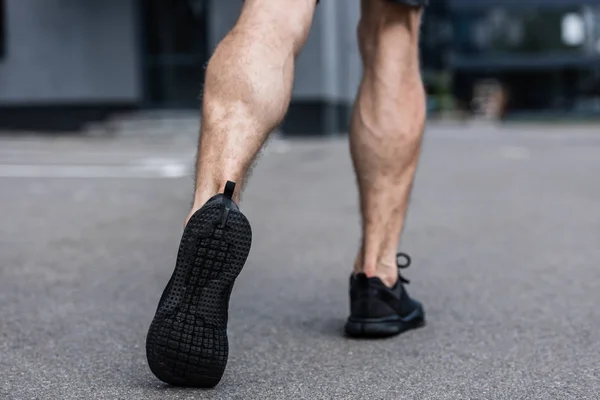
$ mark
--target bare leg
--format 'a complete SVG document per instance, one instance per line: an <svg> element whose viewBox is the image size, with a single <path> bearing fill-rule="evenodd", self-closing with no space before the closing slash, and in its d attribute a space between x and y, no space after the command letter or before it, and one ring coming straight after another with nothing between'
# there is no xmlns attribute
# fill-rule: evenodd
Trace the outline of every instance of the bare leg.
<svg viewBox="0 0 600 400"><path fill-rule="evenodd" d="M283 118L290 100L293 77L294 59L307 37L315 6L314 0L246 0L238 23L220 44L208 65L203 106L203 123L199 144L196 188L193 208L183 233L173 274L163 293L146 338L146 350L149 367L156 377L171 385L201 387L213 387L219 383L225 370L229 352L227 330L229 301L235 280L242 271L251 247L252 233L248 220L231 202L231 187L207 207L203 207L209 197L222 192L228 179L240 183L268 135ZM239 189L235 190L234 198L239 199Z"/></svg>
<svg viewBox="0 0 600 400"><path fill-rule="evenodd" d="M362 245L355 263L355 272L363 272L369 277L377 276L388 286L393 286L398 278L396 263L397 247L403 227L412 184L418 160L425 117L425 96L419 69L418 50L418 35L421 16L420 9L381 0L362 0L362 17L357 31L364 67L364 74L352 117L350 144L359 189L363 228Z"/></svg>
<svg viewBox="0 0 600 400"><path fill-rule="evenodd" d="M236 25L218 46L207 67L202 114L202 126L198 149L197 178L193 207L190 216L211 197L222 190L227 180L235 181L240 188L247 171L269 134L283 119L290 101L293 82L295 57L307 39L315 7L315 0L246 0L240 17ZM235 190L234 200L239 200L239 189Z"/></svg>

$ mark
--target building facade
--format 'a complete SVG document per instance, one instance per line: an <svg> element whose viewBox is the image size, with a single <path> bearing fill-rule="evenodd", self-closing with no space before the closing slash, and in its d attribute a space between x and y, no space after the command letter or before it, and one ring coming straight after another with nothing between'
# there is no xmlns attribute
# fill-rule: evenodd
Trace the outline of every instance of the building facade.
<svg viewBox="0 0 600 400"><path fill-rule="evenodd" d="M507 109L509 115L531 114L565 115L600 115L600 0L449 0L447 6L447 18L452 28L452 38L448 45L446 67L452 72L455 97L467 105L471 102L477 82L493 79L502 86L508 100Z"/></svg>
<svg viewBox="0 0 600 400"><path fill-rule="evenodd" d="M0 128L51 129L77 129L88 121L100 120L116 110L161 109L198 109L204 74L204 66L216 45L234 24L242 4L242 0L0 0ZM600 0L431 0L422 27L421 51L426 83L435 82L439 71L446 71L451 78L449 95L468 108L472 105L477 82L494 77L507 92L509 113L533 111L600 113ZM326 0L319 5L307 44L298 58L292 102L282 130L290 133L308 133L341 132L347 129L351 104L360 80L361 66L355 32L360 6L358 0ZM429 88L434 99L440 91L434 85Z"/></svg>
<svg viewBox="0 0 600 400"><path fill-rule="evenodd" d="M236 0L0 0L1 35L0 42L0 126L8 127L47 128L76 129L85 121L102 118L114 110L146 108L198 108L204 73L204 67L212 51L237 19L242 2ZM355 38L355 29L359 16L359 3L346 0L327 0L318 7L309 39L297 61L296 78L291 107L284 128L288 131L308 132L341 131L346 129L350 105L360 79L361 65Z"/></svg>

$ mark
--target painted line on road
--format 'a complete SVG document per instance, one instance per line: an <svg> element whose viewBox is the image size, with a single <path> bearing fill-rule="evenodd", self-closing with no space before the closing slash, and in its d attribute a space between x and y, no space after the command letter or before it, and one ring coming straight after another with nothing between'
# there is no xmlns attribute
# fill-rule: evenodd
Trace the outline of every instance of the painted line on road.
<svg viewBox="0 0 600 400"><path fill-rule="evenodd" d="M499 150L501 157L508 159L525 160L529 160L531 157L531 153L528 148L523 147L511 146L509 147L504 147Z"/></svg>
<svg viewBox="0 0 600 400"><path fill-rule="evenodd" d="M98 165L26 165L4 165L0 164L0 178L85 178L89 179L102 178L137 178L139 179L150 178L174 179L186 177L191 175L191 169L188 165L181 163L165 163L158 165L151 163L145 165L122 165L118 166Z"/></svg>

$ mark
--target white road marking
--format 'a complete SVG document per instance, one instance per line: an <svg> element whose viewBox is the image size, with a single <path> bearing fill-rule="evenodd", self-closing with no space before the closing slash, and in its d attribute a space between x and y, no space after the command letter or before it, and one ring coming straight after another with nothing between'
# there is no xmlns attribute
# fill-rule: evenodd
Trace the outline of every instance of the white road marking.
<svg viewBox="0 0 600 400"><path fill-rule="evenodd" d="M0 178L85 178L89 179L100 178L136 178L140 179L147 178L156 178L173 179L182 178L191 175L191 167L181 162L169 162L160 164L152 163L145 165L70 165L12 164L0 165Z"/></svg>
<svg viewBox="0 0 600 400"><path fill-rule="evenodd" d="M511 147L504 147L500 149L500 155L504 158L510 159L527 160L531 158L531 153L528 148L522 147L518 147L515 146Z"/></svg>

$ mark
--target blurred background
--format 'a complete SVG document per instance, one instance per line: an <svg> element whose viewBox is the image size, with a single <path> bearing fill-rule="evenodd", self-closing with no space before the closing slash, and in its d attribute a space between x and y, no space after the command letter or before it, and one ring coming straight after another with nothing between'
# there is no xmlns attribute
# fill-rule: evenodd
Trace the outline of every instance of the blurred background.
<svg viewBox="0 0 600 400"><path fill-rule="evenodd" d="M361 236L357 194L347 140L349 112L362 72L354 33L359 16L359 0L321 0L308 42L298 59L292 103L284 124L263 150L243 197L242 207L253 227L253 249L232 294L230 314L230 359L223 382L212 392L167 388L150 374L145 357L145 336L165 284L172 272L185 219L191 204L204 67L213 49L237 19L241 0L0 0L0 400L96 399L376 399L511 399L597 399L600 392L600 132L600 0L431 0L423 21L421 46L423 74L428 93L429 120L401 249L412 256L409 292L424 303L429 320L426 328L387 341L357 342L341 337L348 310L348 279Z"/></svg>
<svg viewBox="0 0 600 400"><path fill-rule="evenodd" d="M121 0L117 1L35 0L0 0L0 128L73 130L87 127L92 122L158 110L197 110L204 72L203 68L215 46L235 21L241 4L240 0ZM600 113L600 2L593 0L433 0L425 15L422 42L423 69L429 96L430 118L486 118L501 119L596 118ZM318 8L310 38L298 61L293 101L282 131L290 133L315 134L346 131L348 112L360 78L360 63L355 38L355 28L359 15L358 3L345 0L329 0Z"/></svg>

